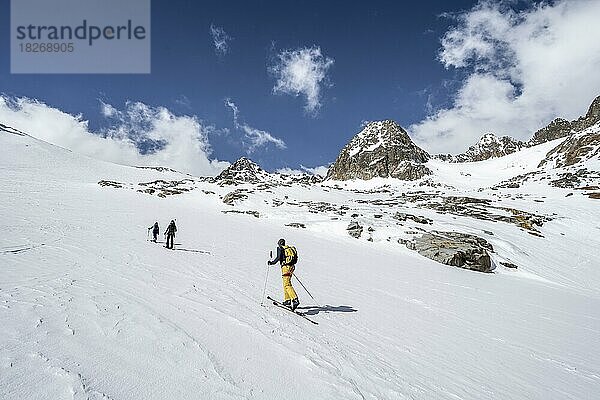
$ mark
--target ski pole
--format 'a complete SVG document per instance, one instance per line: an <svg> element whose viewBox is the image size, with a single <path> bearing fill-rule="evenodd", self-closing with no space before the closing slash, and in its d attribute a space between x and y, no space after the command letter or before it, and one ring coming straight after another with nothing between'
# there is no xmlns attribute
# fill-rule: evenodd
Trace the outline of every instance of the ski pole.
<svg viewBox="0 0 600 400"><path fill-rule="evenodd" d="M270 269L268 264L267 266L266 275L264 284L263 293L261 299L261 306L263 305L266 292L266 288L268 279L269 269ZM270 257L272 257L272 252L270 252Z"/></svg>
<svg viewBox="0 0 600 400"><path fill-rule="evenodd" d="M304 289L314 301L316 301L315 299L305 286L300 280L293 272L292 274L301 285Z"/></svg>

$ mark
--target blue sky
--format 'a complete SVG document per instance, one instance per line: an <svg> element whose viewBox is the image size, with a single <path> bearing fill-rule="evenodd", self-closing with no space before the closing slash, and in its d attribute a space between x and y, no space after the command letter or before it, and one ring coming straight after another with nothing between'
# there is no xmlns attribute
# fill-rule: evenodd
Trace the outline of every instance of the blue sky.
<svg viewBox="0 0 600 400"><path fill-rule="evenodd" d="M588 91L580 94L569 108L557 107L522 124L522 133L487 116L465 137L447 130L461 125L466 110L457 110L472 90L476 94L481 91L467 86L476 82L502 97L514 107L519 106L522 88L534 85L518 76L508 76L494 72L494 60L507 56L477 53L482 47L466 48L464 38L473 36L483 44L488 40L485 34L477 36L468 19L480 10L488 21L503 21L504 10L489 2L459 1L433 1L411 2L385 1L354 2L340 1L247 1L213 2L153 0L152 5L152 73L148 75L10 75L8 57L3 57L0 66L0 93L9 97L28 97L89 121L89 130L95 132L106 131L114 121L102 114L102 102L118 110L126 110L126 102L140 102L150 107L164 107L177 116L196 116L209 129L206 138L212 150L209 158L231 161L245 154L268 169L323 165L333 161L341 148L360 128L363 121L392 118L406 128L413 126L417 142L432 151L459 151L471 144L476 137L489 129L501 134L530 135L532 128L557 114L582 114L595 93L600 95L600 82L593 81ZM311 108L305 92L295 97L290 89L273 91L281 77L273 69L281 66L282 51L292 56L303 49L319 49L321 64L328 63L318 87L317 105ZM529 2L508 2L508 33L519 35L513 28L535 26L534 17L546 12L551 24L562 27L567 12L585 14L588 1L582 11L556 1L542 9ZM0 7L0 23L5 33L0 44L0 54L9 54L9 2L3 1ZM252 147L243 127L257 130L285 143L285 149L270 140ZM228 35L226 53L215 48L211 27ZM226 104L227 99L236 106L238 120L234 121L232 107ZM594 58L587 67L597 67ZM451 39L451 32L463 37ZM440 110L456 113L440 115Z"/></svg>

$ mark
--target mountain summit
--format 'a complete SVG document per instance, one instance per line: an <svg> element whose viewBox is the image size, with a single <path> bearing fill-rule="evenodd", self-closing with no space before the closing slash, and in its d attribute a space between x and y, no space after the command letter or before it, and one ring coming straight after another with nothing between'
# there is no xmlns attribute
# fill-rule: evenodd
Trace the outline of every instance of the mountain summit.
<svg viewBox="0 0 600 400"><path fill-rule="evenodd" d="M368 180L377 177L391 177L406 180L415 180L431 172L422 164L429 160L430 155L425 151L414 144L404 129L393 120L369 122L342 150L334 163L330 168L326 179L337 180L361 179Z"/></svg>
<svg viewBox="0 0 600 400"><path fill-rule="evenodd" d="M528 143L531 146L547 142L556 139L568 136L574 133L583 131L600 122L600 96L597 96L591 104L585 116L580 117L576 120L570 121L561 118L557 118L554 120L547 126L537 131Z"/></svg>
<svg viewBox="0 0 600 400"><path fill-rule="evenodd" d="M245 157L241 157L234 163L220 173L214 180L223 184L230 184L235 185L245 183L258 183L265 180L269 177L269 174L253 161Z"/></svg>
<svg viewBox="0 0 600 400"><path fill-rule="evenodd" d="M525 147L524 143L508 136L498 137L492 133L488 133L483 135L475 145L469 147L467 151L452 158L452 162L469 162L487 160L485 159L500 157L513 153L520 150Z"/></svg>

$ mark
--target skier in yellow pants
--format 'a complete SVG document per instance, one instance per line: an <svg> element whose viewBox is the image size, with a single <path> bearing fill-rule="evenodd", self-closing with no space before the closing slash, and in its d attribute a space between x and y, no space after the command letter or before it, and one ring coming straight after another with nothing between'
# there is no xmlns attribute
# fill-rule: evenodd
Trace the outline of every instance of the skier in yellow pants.
<svg viewBox="0 0 600 400"><path fill-rule="evenodd" d="M298 297L292 285L291 280L297 260L297 252L294 246L286 246L284 238L278 241L277 255L275 259L268 262L269 265L273 265L279 262L281 265L282 276L284 295L284 305L294 310L298 307L299 303Z"/></svg>

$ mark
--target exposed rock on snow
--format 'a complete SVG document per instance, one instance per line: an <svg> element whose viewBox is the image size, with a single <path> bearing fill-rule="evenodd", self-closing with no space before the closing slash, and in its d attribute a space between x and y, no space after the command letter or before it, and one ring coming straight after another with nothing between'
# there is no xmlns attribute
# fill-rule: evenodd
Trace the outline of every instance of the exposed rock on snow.
<svg viewBox="0 0 600 400"><path fill-rule="evenodd" d="M259 218L260 217L260 213L258 211L250 210L243 211L239 210L223 210L222 213L226 214L230 213L245 214L251 215L257 218Z"/></svg>
<svg viewBox="0 0 600 400"><path fill-rule="evenodd" d="M182 180L167 181L163 180L157 180L150 182L146 182L140 183L138 185L143 187L137 191L142 193L153 194L156 192L157 196L165 198L166 196L173 195L181 194L189 191L194 188L193 183L195 182L191 179L184 179Z"/></svg>
<svg viewBox="0 0 600 400"><path fill-rule="evenodd" d="M237 189L225 195L222 200L224 204L233 205L235 204L235 202L244 200L248 198L248 191L247 191L243 189Z"/></svg>
<svg viewBox="0 0 600 400"><path fill-rule="evenodd" d="M390 176L397 179L410 181L415 180L421 179L423 177L432 173L431 170L424 165L409 161L403 161L391 172Z"/></svg>
<svg viewBox="0 0 600 400"><path fill-rule="evenodd" d="M564 188L574 188L580 185L581 181L580 176L586 172L583 168L575 173L567 172L559 173L559 178L551 181L550 184L555 187Z"/></svg>
<svg viewBox="0 0 600 400"><path fill-rule="evenodd" d="M560 172L557 174L558 178L550 181L550 185L561 188L571 188L580 189L591 186L600 185L600 171L591 171L586 168L579 168L575 173L568 171L564 172Z"/></svg>
<svg viewBox="0 0 600 400"><path fill-rule="evenodd" d="M293 223L289 223L285 225L285 226L297 228L306 228L306 225L302 223L299 223L295 222Z"/></svg>
<svg viewBox="0 0 600 400"><path fill-rule="evenodd" d="M394 218L400 221L405 221L408 219L412 220L417 223L424 224L431 224L434 222L430 219L422 216L417 216L410 214L399 212L397 212L394 216Z"/></svg>
<svg viewBox="0 0 600 400"><path fill-rule="evenodd" d="M177 171L171 168L164 167L158 166L137 166L135 167L141 169L154 170L160 172L170 172L177 173Z"/></svg>
<svg viewBox="0 0 600 400"><path fill-rule="evenodd" d="M319 183L323 181L324 177L320 175L316 174L315 175L309 174L279 174L281 181L306 185L311 185Z"/></svg>
<svg viewBox="0 0 600 400"><path fill-rule="evenodd" d="M106 187L123 188L123 183L107 180L101 180L97 183L101 186Z"/></svg>
<svg viewBox="0 0 600 400"><path fill-rule="evenodd" d="M357 239L361 237L363 230L363 228L358 222L354 221L348 225L347 230L348 234L353 237Z"/></svg>
<svg viewBox="0 0 600 400"><path fill-rule="evenodd" d="M540 234L537 228L542 226L542 224L552 219L547 216L538 215L528 212L508 207L501 207L492 205L490 199L482 199L458 196L444 196L431 201L421 202L420 206L433 209L439 212L447 213L475 218L483 220L507 222L515 225L528 231L528 232L539 236Z"/></svg>
<svg viewBox="0 0 600 400"><path fill-rule="evenodd" d="M334 212L340 215L346 214L342 208L327 202L322 202L304 201L299 203L299 205L308 207L310 213L317 213Z"/></svg>
<svg viewBox="0 0 600 400"><path fill-rule="evenodd" d="M406 246L411 249L415 250L420 254L426 257L444 264L481 272L489 272L493 271L491 259L487 251L493 251L493 247L486 240L474 235L455 232L447 232L433 231L430 233L426 233L411 242L406 242Z"/></svg>
<svg viewBox="0 0 600 400"><path fill-rule="evenodd" d="M563 142L548 153L545 159L540 162L540 167L549 163L556 167L565 167L573 165L592 158L600 158L600 122L584 130L569 137Z"/></svg>
<svg viewBox="0 0 600 400"><path fill-rule="evenodd" d="M376 177L390 177L407 180L414 180L431 173L427 167L417 165L427 162L430 158L429 154L414 144L404 129L392 120L369 122L362 131L355 135L351 141L344 147L335 162L329 169L326 179L335 180L343 180L358 179L367 180Z"/></svg>
<svg viewBox="0 0 600 400"><path fill-rule="evenodd" d="M491 187L493 188L491 189L510 188L515 189L520 188L522 184L540 174L538 171L534 171L525 174L521 174L501 182Z"/></svg>

